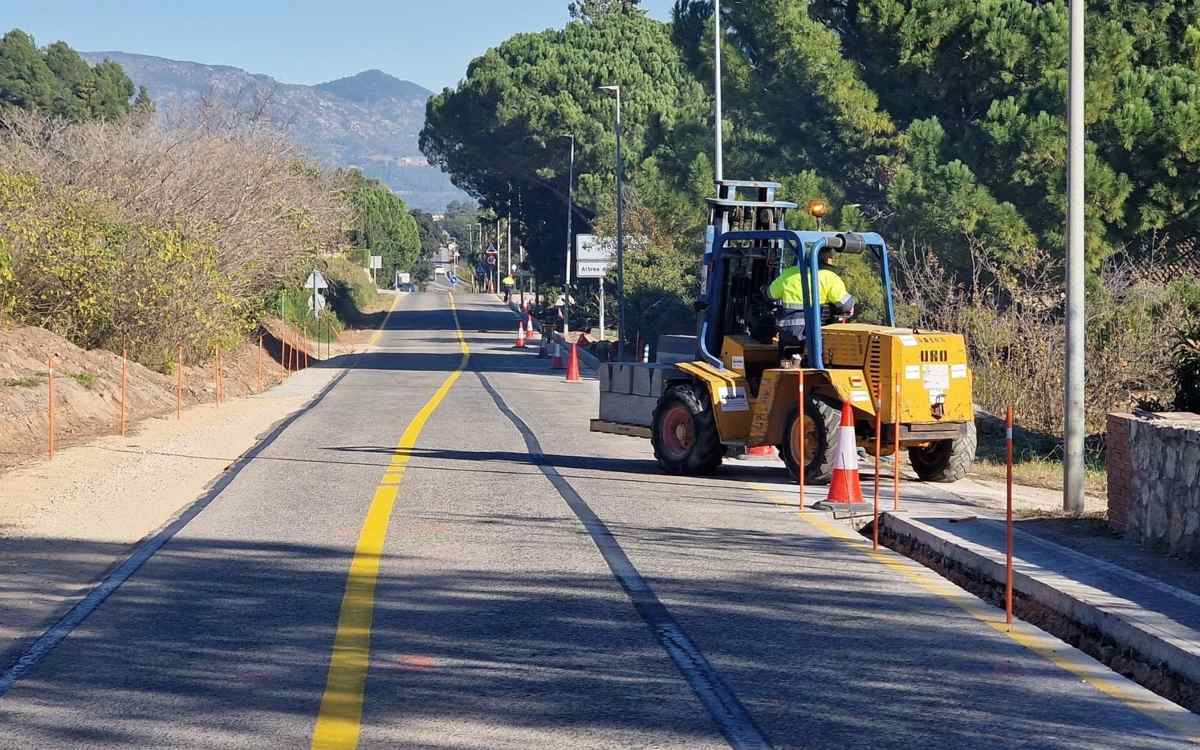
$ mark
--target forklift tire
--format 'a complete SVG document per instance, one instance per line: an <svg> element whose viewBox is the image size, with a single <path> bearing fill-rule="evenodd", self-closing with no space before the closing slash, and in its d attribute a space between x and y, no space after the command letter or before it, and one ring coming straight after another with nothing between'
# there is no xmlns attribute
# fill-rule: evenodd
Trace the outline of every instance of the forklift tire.
<svg viewBox="0 0 1200 750"><path fill-rule="evenodd" d="M918 477L924 482L947 483L958 481L966 476L974 462L977 444L977 433L973 420L965 432L956 439L939 441L927 447L915 447L909 449L909 460Z"/></svg>
<svg viewBox="0 0 1200 750"><path fill-rule="evenodd" d="M814 430L806 435L805 453L810 452L809 444L815 447L805 473L805 484L826 485L832 480L833 466L837 445L837 431L840 425L841 410L824 399L810 397L805 404L809 421L815 426ZM798 418L798 406L789 415L783 443L779 448L779 452L785 463L792 478L798 481L800 461L795 454L798 449L798 439L794 448L793 432L800 422Z"/></svg>
<svg viewBox="0 0 1200 750"><path fill-rule="evenodd" d="M714 412L707 394L703 388L687 384L674 385L660 398L653 415L651 440L657 461L662 470L670 474L695 476L713 474L721 464L725 450L718 433Z"/></svg>

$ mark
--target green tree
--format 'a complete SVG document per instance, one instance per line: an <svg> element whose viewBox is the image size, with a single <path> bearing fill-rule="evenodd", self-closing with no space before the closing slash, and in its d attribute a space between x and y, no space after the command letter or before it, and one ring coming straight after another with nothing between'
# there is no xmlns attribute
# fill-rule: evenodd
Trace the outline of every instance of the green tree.
<svg viewBox="0 0 1200 750"><path fill-rule="evenodd" d="M964 247L983 249L998 259L1021 264L1039 247L1062 253L1065 204L1067 6L1065 0L1038 3L1031 0L862 0L858 2L765 0L752 4L728 3L725 76L731 162L735 174L782 177L809 169L836 186L848 202L861 203L878 228L898 237L926 239L949 261L961 265ZM1200 89L1200 5L1182 1L1115 0L1088 4L1088 256L1093 264L1154 230L1185 238L1200 230L1200 193L1191 185L1200 155L1200 108L1193 93ZM711 1L678 0L673 34L693 72L706 83L712 75Z"/></svg>
<svg viewBox="0 0 1200 750"><path fill-rule="evenodd" d="M577 0L569 4L568 10L572 19L582 20L586 22L590 22L614 13L623 13L642 12L639 8L640 0Z"/></svg>
<svg viewBox="0 0 1200 750"><path fill-rule="evenodd" d="M424 259L432 258L437 255L443 244L443 233L431 214L417 209L412 209L411 214L416 224L420 240L420 256Z"/></svg>
<svg viewBox="0 0 1200 750"><path fill-rule="evenodd" d="M59 81L36 46L32 37L18 29L13 29L0 40L0 104L30 110L50 111L61 94Z"/></svg>
<svg viewBox="0 0 1200 750"><path fill-rule="evenodd" d="M622 85L625 171L632 174L652 140L681 122L701 122L706 107L703 89L688 71L670 37L670 26L637 13L613 13L534 34L519 34L474 60L460 86L430 98L419 145L432 162L448 171L456 184L481 200L483 207L514 219L514 240L526 245L532 269L544 280L561 279L566 233L566 206L569 142L564 136L576 136L574 231L583 233L614 194L615 139L613 99L596 88L602 85Z"/></svg>
<svg viewBox="0 0 1200 750"><path fill-rule="evenodd" d="M74 122L95 119L115 121L127 116L135 103L143 109L150 105L148 94L142 89L138 102L130 104L135 92L131 81L119 65L108 60L91 67L65 42L56 42L43 51L38 49L32 37L15 28L6 34L0 42L0 105L40 112Z"/></svg>
<svg viewBox="0 0 1200 750"><path fill-rule="evenodd" d="M354 211L349 236L350 244L362 253L365 266L368 256L382 256L382 268L377 279L384 283L393 278L397 271L409 271L420 256L420 238L417 223L401 198L377 181L365 179L356 169L343 173L347 201Z"/></svg>

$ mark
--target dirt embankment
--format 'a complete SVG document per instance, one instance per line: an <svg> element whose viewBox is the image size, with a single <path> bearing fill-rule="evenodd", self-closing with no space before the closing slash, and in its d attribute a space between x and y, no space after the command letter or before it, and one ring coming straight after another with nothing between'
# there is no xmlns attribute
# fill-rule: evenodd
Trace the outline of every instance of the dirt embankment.
<svg viewBox="0 0 1200 750"><path fill-rule="evenodd" d="M55 433L57 446L64 447L120 430L122 355L104 350L85 351L54 333L35 327L0 327L0 472L45 455L47 444L48 406L48 360L53 362L55 381ZM221 357L224 397L230 399L258 392L261 366L261 388L268 388L283 379L278 340L273 332L283 333L282 325L270 324L261 360L257 343L248 343ZM143 419L173 413L176 408L176 375L162 374L130 361L127 382L129 427ZM215 401L217 367L215 362L183 366L182 406Z"/></svg>

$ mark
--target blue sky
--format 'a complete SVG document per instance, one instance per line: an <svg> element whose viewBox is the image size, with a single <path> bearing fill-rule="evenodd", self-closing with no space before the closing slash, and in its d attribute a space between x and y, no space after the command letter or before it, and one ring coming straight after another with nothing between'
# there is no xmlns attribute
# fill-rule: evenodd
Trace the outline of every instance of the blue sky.
<svg viewBox="0 0 1200 750"><path fill-rule="evenodd" d="M14 26L26 30L43 46L60 39L83 51L117 50L206 63L231 65L291 83L314 84L375 67L435 90L458 82L471 59L515 33L564 25L568 0L342 0L55 0L0 0L0 33ZM673 0L642 0L653 16L668 19Z"/></svg>

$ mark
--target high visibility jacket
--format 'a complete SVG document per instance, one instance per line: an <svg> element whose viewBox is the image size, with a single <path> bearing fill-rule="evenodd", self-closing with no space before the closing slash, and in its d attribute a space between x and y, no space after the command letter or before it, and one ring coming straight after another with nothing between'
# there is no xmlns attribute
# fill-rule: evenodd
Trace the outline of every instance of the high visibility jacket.
<svg viewBox="0 0 1200 750"><path fill-rule="evenodd" d="M803 289L804 272L798 267L789 267L769 286L770 297L781 302L790 310L803 310L805 299ZM843 312L849 312L853 306L854 300L840 276L830 269L820 269L818 276L817 305L832 305Z"/></svg>
<svg viewBox="0 0 1200 750"><path fill-rule="evenodd" d="M505 276L502 283L506 286L512 286L516 284L515 279L511 276Z"/></svg>

